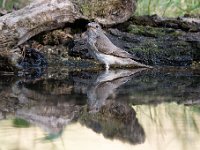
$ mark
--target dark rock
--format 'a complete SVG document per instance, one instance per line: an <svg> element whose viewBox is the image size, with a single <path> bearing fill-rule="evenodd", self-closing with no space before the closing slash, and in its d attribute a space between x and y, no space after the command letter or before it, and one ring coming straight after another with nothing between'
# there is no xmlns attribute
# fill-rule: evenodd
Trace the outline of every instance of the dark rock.
<svg viewBox="0 0 200 150"><path fill-rule="evenodd" d="M23 69L32 68L43 67L47 67L48 64L46 59L43 54L39 52L32 48L27 48L22 51L23 52L22 56L23 54L23 58L20 59L18 63L18 65L22 67Z"/></svg>
<svg viewBox="0 0 200 150"><path fill-rule="evenodd" d="M86 58L89 59L93 59L93 57L89 54L88 50L87 41L82 39L78 40L77 40L73 42L73 47L72 44L71 45L72 47L70 48L69 46L69 55L72 56L76 57L80 57L84 59Z"/></svg>

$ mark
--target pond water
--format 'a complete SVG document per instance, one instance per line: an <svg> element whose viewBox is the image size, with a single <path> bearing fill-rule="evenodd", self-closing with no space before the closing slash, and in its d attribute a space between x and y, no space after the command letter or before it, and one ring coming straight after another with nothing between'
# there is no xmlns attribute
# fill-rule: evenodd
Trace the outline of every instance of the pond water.
<svg viewBox="0 0 200 150"><path fill-rule="evenodd" d="M186 68L147 69L97 71L93 70L72 71L66 70L58 71L49 69L43 72L42 76L29 73L22 73L21 77L10 75L1 75L0 86L0 150L41 150L45 149L52 150L106 149L125 150L192 150L200 150L200 71Z"/></svg>

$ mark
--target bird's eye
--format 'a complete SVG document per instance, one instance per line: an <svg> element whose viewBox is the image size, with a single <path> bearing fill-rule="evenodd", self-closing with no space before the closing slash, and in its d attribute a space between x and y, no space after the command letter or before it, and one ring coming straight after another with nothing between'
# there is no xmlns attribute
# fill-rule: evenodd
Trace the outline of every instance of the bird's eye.
<svg viewBox="0 0 200 150"><path fill-rule="evenodd" d="M99 28L98 24L96 27L97 28Z"/></svg>

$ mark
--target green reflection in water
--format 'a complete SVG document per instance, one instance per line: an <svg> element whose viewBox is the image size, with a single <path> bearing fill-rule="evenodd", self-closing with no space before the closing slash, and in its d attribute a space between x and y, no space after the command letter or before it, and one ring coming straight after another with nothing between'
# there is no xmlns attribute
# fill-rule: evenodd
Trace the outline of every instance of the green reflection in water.
<svg viewBox="0 0 200 150"><path fill-rule="evenodd" d="M13 121L13 126L19 128L26 128L30 127L30 123L23 119L19 118L15 118Z"/></svg>
<svg viewBox="0 0 200 150"><path fill-rule="evenodd" d="M199 113L200 113L200 106L193 106L192 109L192 111Z"/></svg>
<svg viewBox="0 0 200 150"><path fill-rule="evenodd" d="M12 10L14 5L16 7L19 8L23 7L29 3L30 3L31 0L0 0L0 8L4 8L8 10Z"/></svg>
<svg viewBox="0 0 200 150"><path fill-rule="evenodd" d="M55 134L49 134L45 136L43 140L48 141L52 141L57 139L61 137L62 136L62 132L64 131L60 131L59 133Z"/></svg>

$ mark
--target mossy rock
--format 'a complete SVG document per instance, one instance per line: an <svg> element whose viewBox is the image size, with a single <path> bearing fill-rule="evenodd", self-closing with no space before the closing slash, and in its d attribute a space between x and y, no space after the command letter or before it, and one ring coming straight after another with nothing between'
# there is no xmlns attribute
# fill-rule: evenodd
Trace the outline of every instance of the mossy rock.
<svg viewBox="0 0 200 150"><path fill-rule="evenodd" d="M82 14L90 19L93 19L102 24L106 25L124 22L130 18L136 9L136 0L125 0L127 1L121 0L75 0L71 2L75 3L78 7Z"/></svg>
<svg viewBox="0 0 200 150"><path fill-rule="evenodd" d="M152 37L159 37L169 35L173 36L172 35L176 37L182 35L182 32L180 32L177 30L170 28L161 28L157 27L145 26L135 25L131 24L128 28L128 32L131 33L139 35L147 36Z"/></svg>

